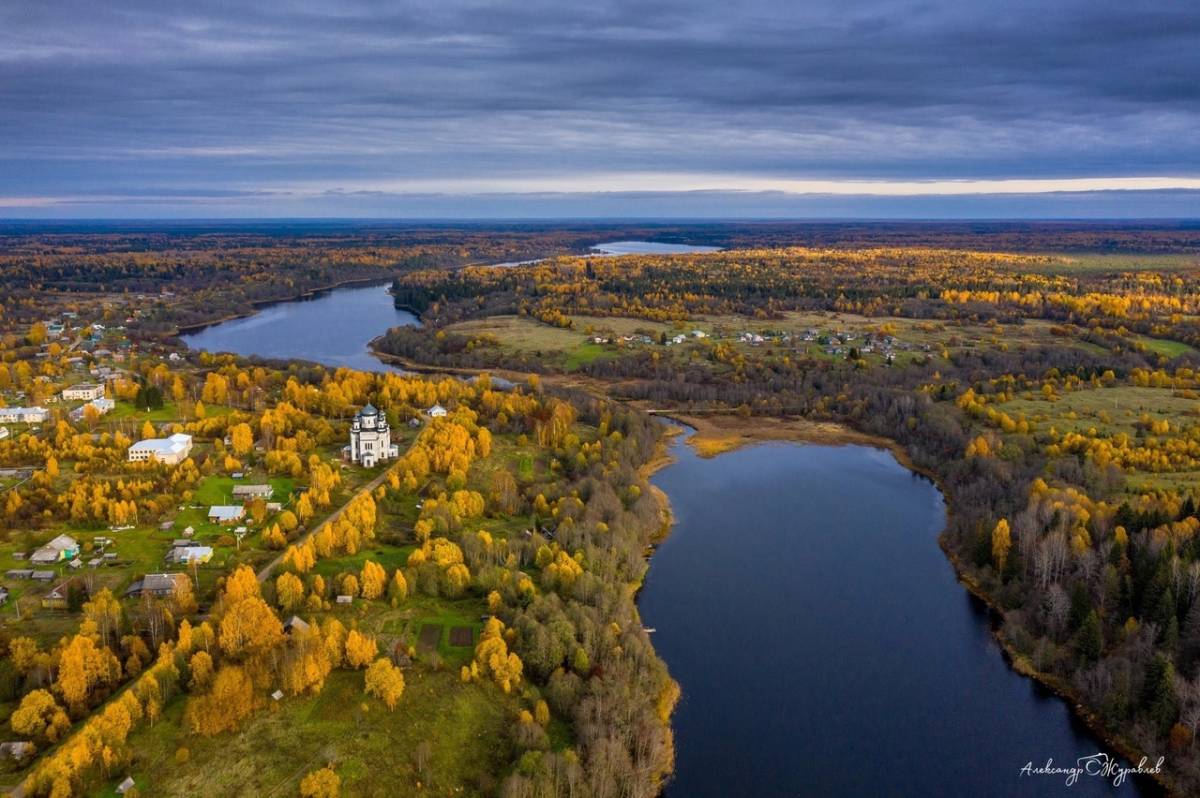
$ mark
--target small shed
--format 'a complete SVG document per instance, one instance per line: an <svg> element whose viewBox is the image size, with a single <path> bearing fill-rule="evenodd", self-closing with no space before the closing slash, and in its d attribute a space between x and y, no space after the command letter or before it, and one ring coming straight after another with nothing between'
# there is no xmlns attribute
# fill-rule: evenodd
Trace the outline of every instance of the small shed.
<svg viewBox="0 0 1200 798"><path fill-rule="evenodd" d="M135 788L135 783L131 776L127 776L116 788L116 792L120 795L124 795L131 790Z"/></svg>
<svg viewBox="0 0 1200 798"><path fill-rule="evenodd" d="M35 753L35 749L32 743L28 741L11 741L0 743L0 759L5 759L20 760Z"/></svg>

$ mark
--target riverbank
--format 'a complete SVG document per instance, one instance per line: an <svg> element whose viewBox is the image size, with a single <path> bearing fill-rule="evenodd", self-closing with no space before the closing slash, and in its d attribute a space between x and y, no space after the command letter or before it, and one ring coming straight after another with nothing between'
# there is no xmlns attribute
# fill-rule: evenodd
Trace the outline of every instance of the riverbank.
<svg viewBox="0 0 1200 798"><path fill-rule="evenodd" d="M784 441L831 446L862 445L889 451L902 466L937 483L936 475L914 463L906 450L896 442L890 439L861 432L841 423L829 421L814 421L809 419L750 416L716 412L710 413L642 408L652 415L670 419L694 428L695 433L686 441L700 457L709 458L749 445L777 441Z"/></svg>
<svg viewBox="0 0 1200 798"><path fill-rule="evenodd" d="M976 599L985 605L993 618L992 635L1000 647L1009 666L1017 673L1034 681L1066 703L1075 717L1082 721L1087 728L1115 752L1135 766L1144 757L1151 768L1157 757L1142 750L1137 744L1110 729L1099 715L1087 707L1076 690L1063 679L1036 669L1026 656L1017 650L1005 632L1003 622L1007 615L1002 606L969 571L958 555L947 546L944 538L939 537L939 546L954 569L959 583ZM1181 798L1187 794L1180 784L1173 782L1164 772L1145 776L1163 790L1168 798Z"/></svg>

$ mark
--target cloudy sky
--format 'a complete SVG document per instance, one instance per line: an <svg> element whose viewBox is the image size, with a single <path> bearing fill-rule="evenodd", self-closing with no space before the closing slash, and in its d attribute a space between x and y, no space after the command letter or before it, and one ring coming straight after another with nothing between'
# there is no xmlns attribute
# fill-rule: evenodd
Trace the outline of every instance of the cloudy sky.
<svg viewBox="0 0 1200 798"><path fill-rule="evenodd" d="M0 4L0 217L110 217L341 216L404 217L1071 216L1200 217L1200 8L1194 0L593 0L391 0L276 0L254 4L240 0L6 0Z"/></svg>

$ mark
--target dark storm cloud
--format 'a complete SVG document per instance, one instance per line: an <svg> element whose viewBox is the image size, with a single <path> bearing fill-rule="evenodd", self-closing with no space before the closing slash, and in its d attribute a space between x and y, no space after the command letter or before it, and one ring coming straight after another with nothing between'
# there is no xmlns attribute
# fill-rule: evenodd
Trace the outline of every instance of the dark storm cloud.
<svg viewBox="0 0 1200 798"><path fill-rule="evenodd" d="M117 0L105 3L10 0L0 6L0 203L20 209L19 197L107 203L125 195L262 211L271 197L329 210L359 190L386 196L439 189L468 194L473 180L496 190L574 186L583 194L613 187L597 176L661 174L667 190L674 175L737 175L795 180L1041 178L1200 175L1200 152L1194 142L1200 107L1200 10L1189 2L946 2L753 0L749 2L351 2L168 2Z"/></svg>

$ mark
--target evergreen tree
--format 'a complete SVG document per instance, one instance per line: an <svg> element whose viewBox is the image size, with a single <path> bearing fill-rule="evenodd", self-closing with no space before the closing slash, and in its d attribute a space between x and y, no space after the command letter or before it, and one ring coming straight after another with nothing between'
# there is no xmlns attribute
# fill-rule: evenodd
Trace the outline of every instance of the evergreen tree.
<svg viewBox="0 0 1200 798"><path fill-rule="evenodd" d="M1076 647L1080 655L1084 657L1090 662L1096 662L1102 653L1103 643L1101 623L1098 615L1094 609L1088 613L1076 637Z"/></svg>

